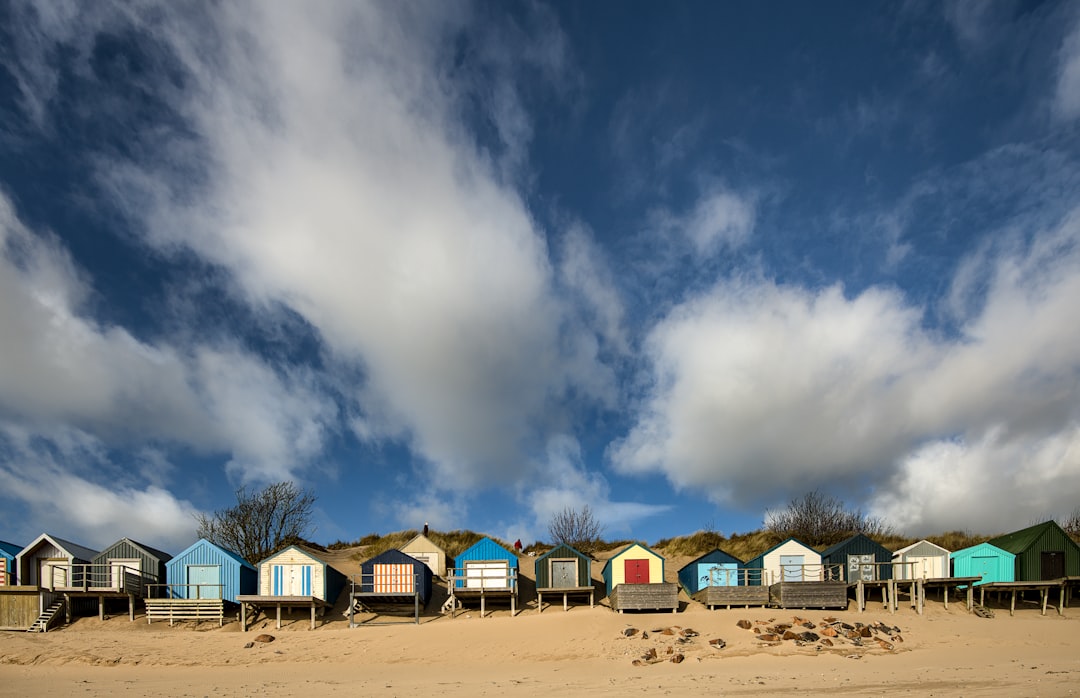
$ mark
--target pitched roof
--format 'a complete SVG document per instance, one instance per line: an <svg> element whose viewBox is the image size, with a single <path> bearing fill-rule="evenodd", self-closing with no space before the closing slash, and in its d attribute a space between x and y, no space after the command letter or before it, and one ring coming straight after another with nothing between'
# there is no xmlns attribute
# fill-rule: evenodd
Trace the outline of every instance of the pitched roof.
<svg viewBox="0 0 1080 698"><path fill-rule="evenodd" d="M1032 545L1049 529L1057 528L1061 530L1059 525L1053 519L1026 528L991 539L987 542L1009 552L1018 554L1023 552Z"/></svg>
<svg viewBox="0 0 1080 698"><path fill-rule="evenodd" d="M53 546L65 551L75 559L83 560L88 563L96 556L99 552L69 541L51 535L47 533L42 533L31 543L20 551L19 555L28 550L35 547L43 541L48 540Z"/></svg>
<svg viewBox="0 0 1080 698"><path fill-rule="evenodd" d="M168 553L144 544L129 538L125 538L121 541L126 541L130 544L141 549L145 552L163 562L166 562L172 558L172 555Z"/></svg>
<svg viewBox="0 0 1080 698"><path fill-rule="evenodd" d="M621 556L633 547L639 547L663 561L666 559L661 555L650 549L649 547L642 543L635 542L623 548L609 558L603 567L604 571L608 568L613 560Z"/></svg>
<svg viewBox="0 0 1080 698"><path fill-rule="evenodd" d="M822 555L808 545L794 537L790 537L777 544L752 559L747 563L759 560L764 560L765 557L774 551L790 542L795 542L816 555Z"/></svg>
<svg viewBox="0 0 1080 698"><path fill-rule="evenodd" d="M707 558L711 557L718 553L731 559L740 565L745 564L742 560L735 556L719 548L714 548L714 549L695 559L683 566L682 570L691 565L697 564L703 561Z"/></svg>
<svg viewBox="0 0 1080 698"><path fill-rule="evenodd" d="M228 557L236 561L246 568L257 571L257 569L237 553L234 552L205 539L200 539L194 543L173 558L170 563L177 559L184 557L190 551L203 544L211 546L224 554Z"/></svg>
<svg viewBox="0 0 1080 698"><path fill-rule="evenodd" d="M951 552L943 547L924 539L912 544L899 549L892 553L893 557L906 553L918 546L923 545L928 545L938 549L943 553L947 555Z"/></svg>
<svg viewBox="0 0 1080 698"><path fill-rule="evenodd" d="M7 555L14 557L24 548L21 546L3 541L0 541L0 549Z"/></svg>

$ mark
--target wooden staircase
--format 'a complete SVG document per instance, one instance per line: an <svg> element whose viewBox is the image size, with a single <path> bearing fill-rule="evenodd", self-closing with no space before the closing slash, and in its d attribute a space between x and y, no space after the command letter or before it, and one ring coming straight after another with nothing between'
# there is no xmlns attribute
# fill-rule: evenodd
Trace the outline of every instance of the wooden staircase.
<svg viewBox="0 0 1080 698"><path fill-rule="evenodd" d="M47 632L49 626L58 614L63 610L64 600L58 599L44 611L40 615L31 625L27 632Z"/></svg>

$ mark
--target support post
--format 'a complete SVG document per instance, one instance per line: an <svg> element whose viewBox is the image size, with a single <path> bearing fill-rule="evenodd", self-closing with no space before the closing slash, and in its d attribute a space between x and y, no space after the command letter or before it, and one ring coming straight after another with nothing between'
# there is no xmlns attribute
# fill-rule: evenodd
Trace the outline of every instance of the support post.
<svg viewBox="0 0 1080 698"><path fill-rule="evenodd" d="M945 610L949 610L948 609L949 587L947 583L942 587L942 593L944 608Z"/></svg>
<svg viewBox="0 0 1080 698"><path fill-rule="evenodd" d="M247 603L240 603L241 617L241 622L242 632L246 632L248 628L247 623Z"/></svg>
<svg viewBox="0 0 1080 698"><path fill-rule="evenodd" d="M568 607L567 594L565 591L563 594L563 598L564 612L568 611Z"/></svg>
<svg viewBox="0 0 1080 698"><path fill-rule="evenodd" d="M130 593L128 597L129 599L129 618L130 622L134 622L134 595Z"/></svg>
<svg viewBox="0 0 1080 698"><path fill-rule="evenodd" d="M1010 612L1010 616L1014 616L1016 597L1016 592L1014 589L1011 594Z"/></svg>
<svg viewBox="0 0 1080 698"><path fill-rule="evenodd" d="M538 598L538 614L542 613L543 607L542 597L542 593L538 590L537 594Z"/></svg>
<svg viewBox="0 0 1080 698"><path fill-rule="evenodd" d="M1044 587L1040 589L1040 593L1042 602L1041 615L1045 616L1048 598L1048 588Z"/></svg>
<svg viewBox="0 0 1080 698"><path fill-rule="evenodd" d="M315 630L316 626L316 604L313 599L311 607L311 630Z"/></svg>
<svg viewBox="0 0 1080 698"><path fill-rule="evenodd" d="M99 621L104 621L104 596L99 594L98 598L99 604Z"/></svg>
<svg viewBox="0 0 1080 698"><path fill-rule="evenodd" d="M276 606L276 629L281 630L281 609L282 607L280 602Z"/></svg>
<svg viewBox="0 0 1080 698"><path fill-rule="evenodd" d="M973 605L974 585L968 585L967 594L967 609L969 613L973 610Z"/></svg>
<svg viewBox="0 0 1080 698"><path fill-rule="evenodd" d="M861 579L856 582L856 596L857 606L860 613L865 612L864 593L864 585Z"/></svg>

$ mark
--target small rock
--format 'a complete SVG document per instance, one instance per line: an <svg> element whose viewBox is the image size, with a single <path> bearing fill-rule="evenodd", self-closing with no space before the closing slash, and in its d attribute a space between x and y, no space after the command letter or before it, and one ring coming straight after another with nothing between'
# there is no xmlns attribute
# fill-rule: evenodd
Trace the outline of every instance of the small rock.
<svg viewBox="0 0 1080 698"><path fill-rule="evenodd" d="M668 646L666 649L666 654L671 655L673 652L674 651L672 646Z"/></svg>
<svg viewBox="0 0 1080 698"><path fill-rule="evenodd" d="M645 660L651 660L657 658L657 653L655 648L649 648L644 654L642 658Z"/></svg>
<svg viewBox="0 0 1080 698"><path fill-rule="evenodd" d="M858 630L861 637L866 638L870 638L872 635L871 631L869 627L864 626Z"/></svg>
<svg viewBox="0 0 1080 698"><path fill-rule="evenodd" d="M831 617L827 617L823 618L823 622L831 624L832 623L834 623L838 620L834 617L829 616Z"/></svg>
<svg viewBox="0 0 1080 698"><path fill-rule="evenodd" d="M820 640L821 644L831 647L834 643L829 639L827 638L823 638Z"/></svg>
<svg viewBox="0 0 1080 698"><path fill-rule="evenodd" d="M687 628L682 630L682 636L689 638L696 637L700 634L693 629Z"/></svg>
<svg viewBox="0 0 1080 698"><path fill-rule="evenodd" d="M666 636L670 636L675 634L675 632L672 628L668 627L669 628L664 628L661 632L661 634Z"/></svg>
<svg viewBox="0 0 1080 698"><path fill-rule="evenodd" d="M676 664L681 663L685 659L684 655L680 654L676 654L671 657L671 662Z"/></svg>
<svg viewBox="0 0 1080 698"><path fill-rule="evenodd" d="M807 631L800 634L799 636L803 641L810 642L816 642L820 639L818 634L813 632Z"/></svg>
<svg viewBox="0 0 1080 698"><path fill-rule="evenodd" d="M780 641L780 636L770 633L764 633L756 636L758 640L765 642L776 642Z"/></svg>
<svg viewBox="0 0 1080 698"><path fill-rule="evenodd" d="M638 633L638 629L634 628L627 628L623 631L624 637L632 637Z"/></svg>
<svg viewBox="0 0 1080 698"><path fill-rule="evenodd" d="M722 639L716 638L709 641L709 645L716 649L722 649L726 646L726 642Z"/></svg>
<svg viewBox="0 0 1080 698"><path fill-rule="evenodd" d="M795 640L799 638L799 635L795 633L790 630L787 630L783 633L782 638L784 640Z"/></svg>
<svg viewBox="0 0 1080 698"><path fill-rule="evenodd" d="M836 629L826 626L821 629L820 634L829 637L837 637L838 633Z"/></svg>
<svg viewBox="0 0 1080 698"><path fill-rule="evenodd" d="M893 644L882 639L878 638L876 641L881 648L890 651L894 649L894 645Z"/></svg>
<svg viewBox="0 0 1080 698"><path fill-rule="evenodd" d="M646 640L649 638L648 633L643 631L642 634L641 639Z"/></svg>
<svg viewBox="0 0 1080 698"><path fill-rule="evenodd" d="M809 621L800 624L801 626L811 630L816 628L816 626L813 622Z"/></svg>
<svg viewBox="0 0 1080 698"><path fill-rule="evenodd" d="M745 620L740 620L735 624L740 628L749 630L752 626L751 621Z"/></svg>
<svg viewBox="0 0 1080 698"><path fill-rule="evenodd" d="M274 636L267 634L261 634L252 639L254 642L267 643L273 642L276 638Z"/></svg>
<svg viewBox="0 0 1080 698"><path fill-rule="evenodd" d="M899 643L903 643L904 641L901 635L895 635L890 637L890 639L894 642Z"/></svg>
<svg viewBox="0 0 1080 698"><path fill-rule="evenodd" d="M845 658L852 659L861 659L862 655L858 654L850 654L845 656L847 657Z"/></svg>
<svg viewBox="0 0 1080 698"><path fill-rule="evenodd" d="M254 646L254 642L249 641L244 645L244 649L249 649L253 647Z"/></svg>
<svg viewBox="0 0 1080 698"><path fill-rule="evenodd" d="M644 666L645 662L640 659L634 659L632 663L633 666Z"/></svg>

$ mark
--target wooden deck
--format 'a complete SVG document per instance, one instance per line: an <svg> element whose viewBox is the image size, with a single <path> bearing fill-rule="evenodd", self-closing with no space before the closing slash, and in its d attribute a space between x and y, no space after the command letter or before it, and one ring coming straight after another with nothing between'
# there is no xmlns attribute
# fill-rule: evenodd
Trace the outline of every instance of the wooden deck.
<svg viewBox="0 0 1080 698"><path fill-rule="evenodd" d="M369 612L378 614L375 606L394 606L405 607L412 606L414 620L417 625L420 621L420 611L427 605L422 602L420 592L406 592L394 594L385 592L365 592L351 591L349 595L349 618L350 628L359 627L360 623L355 622L355 612L358 605ZM363 625L371 625L380 623L367 622Z"/></svg>
<svg viewBox="0 0 1080 698"><path fill-rule="evenodd" d="M224 625L224 599L193 599L159 598L145 600L147 621L149 625L154 620L168 620L171 627L175 621L190 620L198 621L207 620L219 620L219 627Z"/></svg>
<svg viewBox="0 0 1080 698"><path fill-rule="evenodd" d="M843 581L792 581L775 583L768 587L770 604L781 608L815 608L846 609L848 605L848 583Z"/></svg>
<svg viewBox="0 0 1080 698"><path fill-rule="evenodd" d="M669 610L673 613L678 612L678 585L671 583L630 584L624 583L615 586L609 595L612 609L621 613L626 610Z"/></svg>
<svg viewBox="0 0 1080 698"><path fill-rule="evenodd" d="M590 608L594 607L595 590L593 586L575 587L557 588L553 587L545 588L537 588L538 606L538 613L542 613L544 606L543 597L545 594L557 596L562 595L564 612L568 610L568 597L572 596L577 597L588 596Z"/></svg>
<svg viewBox="0 0 1080 698"><path fill-rule="evenodd" d="M326 601L314 596L237 595L237 599L241 609L241 621L242 631L246 632L248 627L247 611L252 610L251 619L253 623L260 612L268 608L276 608L276 628L281 630L281 614L282 608L310 608L311 626L312 631L316 628L316 614L322 616L329 605Z"/></svg>
<svg viewBox="0 0 1080 698"><path fill-rule="evenodd" d="M1041 602L1041 614L1046 615L1049 596L1056 589L1059 593L1058 614L1063 616L1066 596L1067 577L1055 580L1045 581L994 582L980 585L980 605L984 605L986 592L995 593L1007 593L1011 596L1010 605L1010 616L1015 614L1017 592L1034 591L1039 593Z"/></svg>
<svg viewBox="0 0 1080 698"><path fill-rule="evenodd" d="M733 606L743 606L747 608L751 606L768 606L770 602L769 588L765 586L712 586L703 588L693 595L692 599L703 604L712 610L719 606L724 606L729 609Z"/></svg>

